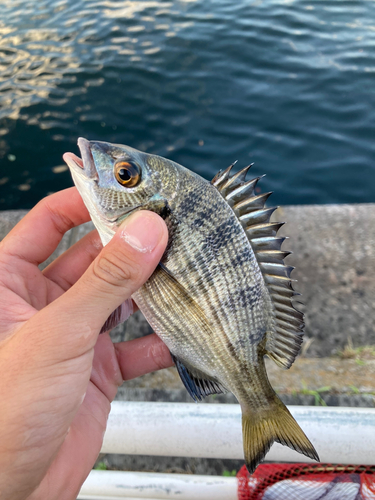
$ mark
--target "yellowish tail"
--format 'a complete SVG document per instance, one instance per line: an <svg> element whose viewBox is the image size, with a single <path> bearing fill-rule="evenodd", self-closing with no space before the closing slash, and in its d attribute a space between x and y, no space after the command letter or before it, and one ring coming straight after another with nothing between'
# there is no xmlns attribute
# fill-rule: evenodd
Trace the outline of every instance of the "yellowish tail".
<svg viewBox="0 0 375 500"><path fill-rule="evenodd" d="M298 424L285 406L280 400L276 400L274 405L268 411L260 413L244 409L243 407L242 423L245 461L249 473L253 473L260 462L269 450L271 446L275 441L287 446L313 459L319 461L318 455L315 449Z"/></svg>

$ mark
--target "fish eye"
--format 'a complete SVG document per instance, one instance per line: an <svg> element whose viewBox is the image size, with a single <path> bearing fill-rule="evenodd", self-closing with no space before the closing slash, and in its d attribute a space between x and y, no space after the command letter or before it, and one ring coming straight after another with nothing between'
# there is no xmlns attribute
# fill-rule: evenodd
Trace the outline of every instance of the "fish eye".
<svg viewBox="0 0 375 500"><path fill-rule="evenodd" d="M115 163L114 168L114 172L117 182L123 186L130 188L136 186L139 182L141 178L141 170L139 166L135 162L129 161L120 160Z"/></svg>

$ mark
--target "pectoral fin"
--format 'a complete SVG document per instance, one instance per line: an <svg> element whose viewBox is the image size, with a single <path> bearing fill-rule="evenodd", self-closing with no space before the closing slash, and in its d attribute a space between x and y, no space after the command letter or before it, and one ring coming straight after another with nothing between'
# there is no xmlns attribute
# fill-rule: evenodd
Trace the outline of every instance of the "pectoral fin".
<svg viewBox="0 0 375 500"><path fill-rule="evenodd" d="M157 295L158 308L170 310L172 307L175 314L180 320L181 325L185 325L189 331L187 333L196 338L198 350L205 338L213 337L213 332L203 311L199 305L195 300L167 267L161 263L160 264L148 282L143 286L149 287L153 294ZM171 353L181 379L191 397L196 401L201 400L207 395L217 393L222 393L226 390L219 383L208 375L181 361L175 354Z"/></svg>
<svg viewBox="0 0 375 500"><path fill-rule="evenodd" d="M161 310L166 308L170 309L173 308L174 312L180 319L181 324L190 325L190 327L201 339L203 334L210 337L214 334L202 309L184 286L180 284L171 271L166 268L164 264L160 263L148 282L143 285L151 290L153 294L158 295L158 304Z"/></svg>
<svg viewBox="0 0 375 500"><path fill-rule="evenodd" d="M111 330L128 319L134 311L132 299L128 299L112 312L102 327L100 333L103 333L107 331Z"/></svg>

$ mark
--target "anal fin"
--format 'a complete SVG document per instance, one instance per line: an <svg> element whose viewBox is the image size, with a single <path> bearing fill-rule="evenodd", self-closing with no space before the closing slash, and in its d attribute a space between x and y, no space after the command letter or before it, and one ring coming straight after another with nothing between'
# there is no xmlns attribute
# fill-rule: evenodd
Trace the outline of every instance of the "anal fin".
<svg viewBox="0 0 375 500"><path fill-rule="evenodd" d="M225 388L218 382L210 378L205 374L193 369L188 368L175 356L171 353L172 358L176 366L177 370L184 385L192 399L197 402L202 400L205 397L212 394L221 394L226 392Z"/></svg>

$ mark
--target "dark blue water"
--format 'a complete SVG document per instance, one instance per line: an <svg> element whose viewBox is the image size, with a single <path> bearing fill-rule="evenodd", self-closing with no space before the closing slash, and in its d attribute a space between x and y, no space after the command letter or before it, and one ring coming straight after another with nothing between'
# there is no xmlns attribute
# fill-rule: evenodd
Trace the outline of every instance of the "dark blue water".
<svg viewBox="0 0 375 500"><path fill-rule="evenodd" d="M69 173L61 166L64 151L77 152L77 136L126 144L173 159L208 178L237 159L241 167L254 160L253 175L268 174L261 184L262 190L274 190L273 202L277 204L367 202L375 201L375 3L371 0L278 0L115 1L103 0L1 0L0 5L0 209L30 207L46 194L71 185Z"/></svg>

